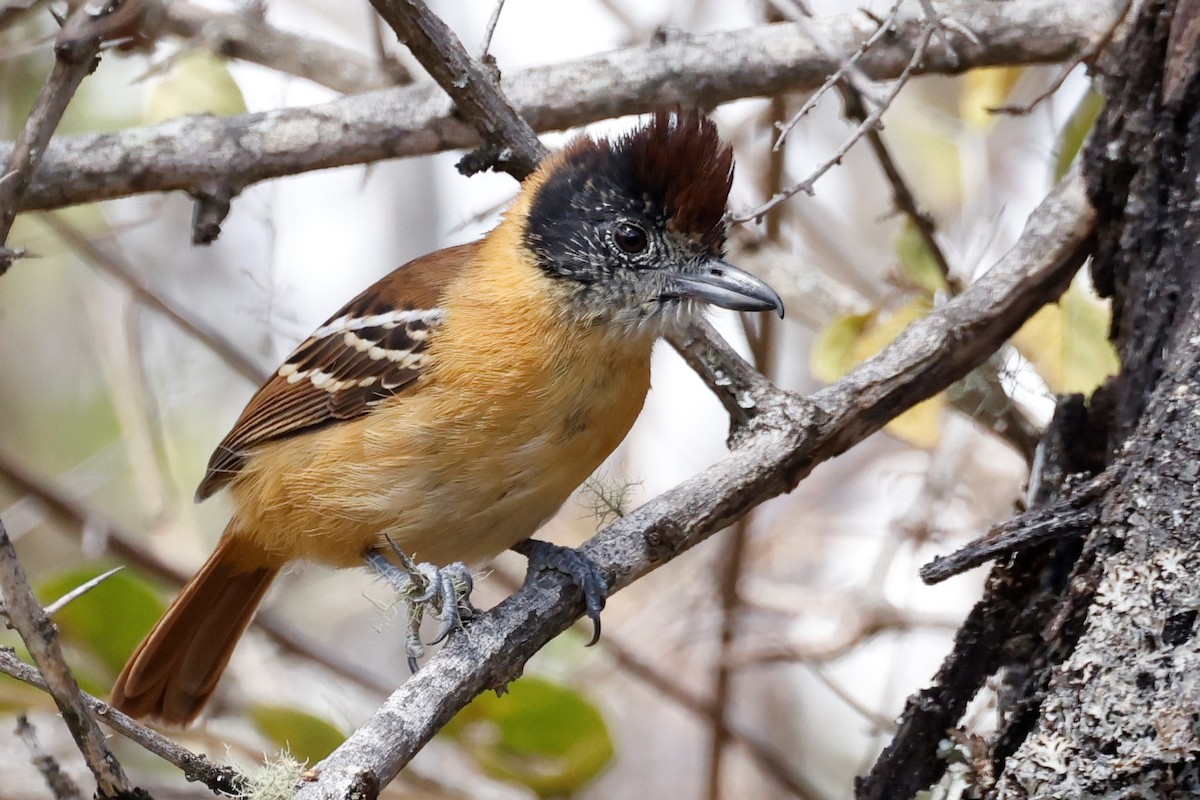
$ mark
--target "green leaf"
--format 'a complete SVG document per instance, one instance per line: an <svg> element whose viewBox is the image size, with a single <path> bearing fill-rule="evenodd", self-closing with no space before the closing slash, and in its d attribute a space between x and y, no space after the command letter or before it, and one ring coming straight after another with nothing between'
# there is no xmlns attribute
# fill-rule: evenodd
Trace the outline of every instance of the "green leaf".
<svg viewBox="0 0 1200 800"><path fill-rule="evenodd" d="M165 606L158 593L150 584L128 571L117 573L58 611L54 618L64 641L92 654L114 675L120 670L128 657L165 610ZM60 572L40 582L37 594L43 602L50 603L82 584L107 570L111 565L88 565Z"/></svg>
<svg viewBox="0 0 1200 800"><path fill-rule="evenodd" d="M581 789L601 772L611 759L613 748L607 727L600 712L581 693L543 679L527 676L511 684L504 698L487 693L475 699L446 726L444 733L461 743L486 773L530 788L541 797L557 797L571 794Z"/></svg>
<svg viewBox="0 0 1200 800"><path fill-rule="evenodd" d="M155 83L148 94L146 110L146 121L151 124L186 115L207 114L226 116L245 113L246 105L240 89L227 68L225 60L203 50L194 50L178 58L164 77Z"/></svg>
<svg viewBox="0 0 1200 800"><path fill-rule="evenodd" d="M1108 337L1110 314L1109 308L1081 283L1074 282L1056 304L1047 305L1037 312L1014 336L1013 342L1020 353L1032 363L1052 392L1090 394L1108 377L1119 370L1119 359Z"/></svg>
<svg viewBox="0 0 1200 800"><path fill-rule="evenodd" d="M346 735L332 724L311 714L294 708L263 704L256 704L250 708L249 715L258 729L280 749L288 751L296 759L307 764L315 764L326 757L345 741Z"/></svg>
<svg viewBox="0 0 1200 800"><path fill-rule="evenodd" d="M1093 128L1104 105L1104 97L1094 89L1089 89L1069 117L1060 134L1055 159L1054 178L1056 182L1061 179L1080 150L1084 141Z"/></svg>

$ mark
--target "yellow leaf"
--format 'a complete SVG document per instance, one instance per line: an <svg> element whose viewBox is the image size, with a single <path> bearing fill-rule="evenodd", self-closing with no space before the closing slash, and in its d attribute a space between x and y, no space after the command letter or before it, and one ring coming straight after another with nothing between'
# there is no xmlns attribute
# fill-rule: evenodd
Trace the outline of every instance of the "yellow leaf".
<svg viewBox="0 0 1200 800"><path fill-rule="evenodd" d="M946 280L926 241L910 220L905 222L895 243L895 250L905 276L931 296L946 289Z"/></svg>
<svg viewBox="0 0 1200 800"><path fill-rule="evenodd" d="M927 314L931 308L928 298L920 297L912 300L893 313L884 315L874 312L844 316L836 319L818 334L810 358L810 369L815 376L828 383L837 380L863 361L876 354L897 337L913 321ZM946 401L944 395L940 394L917 405L900 415L887 425L888 432L915 447L928 448L935 446L940 438L940 417Z"/></svg>
<svg viewBox="0 0 1200 800"><path fill-rule="evenodd" d="M1056 303L1045 306L1024 325L1013 338L1013 343L1019 352L1031 362L1052 392L1061 394L1078 393L1089 395L1109 376L1119 370L1119 360L1108 336L1110 312L1107 306L1082 284L1075 282Z"/></svg>
<svg viewBox="0 0 1200 800"><path fill-rule="evenodd" d="M810 351L810 372L822 382L831 383L847 373L858 363L854 354L856 343L875 317L874 311L863 314L848 314L835 319L819 332Z"/></svg>
<svg viewBox="0 0 1200 800"><path fill-rule="evenodd" d="M246 106L241 91L229 71L225 60L206 51L197 49L183 55L174 62L166 75L156 81L148 94L145 116L147 122L151 124L186 115L203 114L227 116L246 112Z"/></svg>
<svg viewBox="0 0 1200 800"><path fill-rule="evenodd" d="M959 113L965 123L979 131L986 131L994 124L995 115L989 110L1005 105L1013 87L1022 74L1022 67L985 67L971 70L964 75L964 87L959 99Z"/></svg>
<svg viewBox="0 0 1200 800"><path fill-rule="evenodd" d="M947 130L947 126L933 122L927 112L914 111L890 120L887 129L889 142L894 143L893 155L897 159L901 172L920 184L920 204L937 215L952 214L961 210L964 183L962 158L957 137Z"/></svg>

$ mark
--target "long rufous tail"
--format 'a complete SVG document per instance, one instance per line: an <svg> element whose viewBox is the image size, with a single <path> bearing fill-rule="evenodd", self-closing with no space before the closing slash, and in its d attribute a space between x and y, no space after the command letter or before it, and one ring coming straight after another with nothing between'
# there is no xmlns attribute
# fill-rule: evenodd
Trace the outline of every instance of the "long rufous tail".
<svg viewBox="0 0 1200 800"><path fill-rule="evenodd" d="M271 565L266 553L227 531L211 556L181 592L129 659L112 689L110 704L134 718L151 717L168 724L187 725L198 715L209 698L229 660L233 650L279 568Z"/></svg>

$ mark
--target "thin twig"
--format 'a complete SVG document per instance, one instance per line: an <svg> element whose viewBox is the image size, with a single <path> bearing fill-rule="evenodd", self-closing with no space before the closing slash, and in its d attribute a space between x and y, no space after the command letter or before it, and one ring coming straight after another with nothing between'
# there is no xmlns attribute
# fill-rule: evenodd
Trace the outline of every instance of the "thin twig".
<svg viewBox="0 0 1200 800"><path fill-rule="evenodd" d="M1085 533L1098 522L1101 509L1098 500L1121 479L1123 472L1119 467L1111 467L1080 486L1061 501L1049 507L1028 511L993 527L987 533L947 556L939 556L921 568L920 575L925 584L935 584L992 560L1005 557L1045 542Z"/></svg>
<svg viewBox="0 0 1200 800"><path fill-rule="evenodd" d="M754 666L801 662L824 664L837 661L856 651L869 641L888 633L900 633L918 630L955 631L962 620L947 616L943 618L919 616L904 612L881 599L875 602L867 601L859 618L847 629L839 629L837 640L819 645L806 645L792 641L769 641L750 649L739 651L733 661L736 666ZM795 613L795 609L789 609L789 616Z"/></svg>
<svg viewBox="0 0 1200 800"><path fill-rule="evenodd" d="M495 4L491 15L489 18L480 49L479 61L482 62L488 58L492 39L504 6L505 0L495 0Z"/></svg>
<svg viewBox="0 0 1200 800"><path fill-rule="evenodd" d="M720 616L717 659L712 691L714 715L711 720L706 783L708 800L719 800L722 796L722 777L725 749L729 739L728 722L733 669L728 656L735 637L741 603L738 586L745 563L745 551L749 532L751 515L747 515L737 522L728 537L723 557L718 563L720 570L719 586Z"/></svg>
<svg viewBox="0 0 1200 800"><path fill-rule="evenodd" d="M47 616L52 617L69 604L101 584L122 570L124 567L118 566L107 571L77 586L51 603L46 605L44 609Z"/></svg>
<svg viewBox="0 0 1200 800"><path fill-rule="evenodd" d="M7 0L0 8L0 31L5 30L23 16L45 4L48 0Z"/></svg>
<svg viewBox="0 0 1200 800"><path fill-rule="evenodd" d="M867 127L864 134L892 190L893 205L911 221L933 259L951 295L961 292L963 283L954 273L936 237L936 226L931 215L920 208L912 191L901 173L877 126ZM850 83L844 83L839 87L843 100L846 115L861 125L865 125L870 116L860 93Z"/></svg>
<svg viewBox="0 0 1200 800"><path fill-rule="evenodd" d="M804 180L789 188L777 193L760 206L731 215L731 221L739 223L760 219L771 209L801 192L812 195L814 183L834 166L839 164L852 147L863 138L864 134L878 125L882 116L921 64L936 26L926 24L916 44L911 58L879 105L862 121L832 156L815 170Z"/></svg>
<svg viewBox="0 0 1200 800"><path fill-rule="evenodd" d="M216 765L203 756L191 752L160 733L144 725L89 694L80 692L83 703L89 713L112 729L181 770L189 780L201 782L216 792L236 797L245 797L246 779L232 767ZM0 672L44 691L49 691L46 681L36 668L21 661L11 648L0 647Z"/></svg>
<svg viewBox="0 0 1200 800"><path fill-rule="evenodd" d="M1092 64L1097 57L1112 40L1117 30L1128 14L1133 4L1133 0L1125 0L1115 19L1105 33L1086 49L1061 68L1058 75L1045 90L1027 104L1019 105L1007 105L988 109L991 113L1021 116L1029 114L1039 105L1059 90L1076 67L1082 64Z"/></svg>
<svg viewBox="0 0 1200 800"><path fill-rule="evenodd" d="M4 245L26 192L66 108L83 80L95 67L105 29L104 18L114 13L121 4L120 0L109 0L95 16L83 6L73 12L58 37L55 48L55 62L14 145L0 176L0 248ZM0 275L4 274L13 262L11 256L0 252ZM125 0L131 5L140 0Z"/></svg>
<svg viewBox="0 0 1200 800"><path fill-rule="evenodd" d="M855 697L843 686L829 675L821 664L813 662L800 662L828 689L855 713L864 719L877 731L892 732L896 730L896 723L889 718L869 708Z"/></svg>
<svg viewBox="0 0 1200 800"><path fill-rule="evenodd" d="M17 717L16 736L24 742L29 752L33 764L40 774L56 800L82 800L83 795L80 788L51 755L43 751L33 726L25 715L21 714Z"/></svg>
<svg viewBox="0 0 1200 800"><path fill-rule="evenodd" d="M850 76L856 71L859 60L877 43L887 35L893 32L892 28L904 0L897 0L888 16L878 25L874 33L866 39L850 57L841 61L839 66L785 123L776 123L778 130L777 137L772 149L778 152L786 138L795 127L817 104L824 95L834 86L840 82L850 82ZM796 20L803 28L820 52L828 58L835 58L835 51L816 34L816 27L808 24L804 17Z"/></svg>
<svg viewBox="0 0 1200 800"><path fill-rule="evenodd" d="M793 796L802 800L816 800L822 796L819 790L795 770L790 760L779 754L778 749L757 732L743 728L722 714L714 702L699 697L684 688L678 680L663 674L608 634L598 643L617 663L622 673L637 679L680 706L709 721L721 731L724 736L740 745L768 777Z"/></svg>
<svg viewBox="0 0 1200 800"><path fill-rule="evenodd" d="M87 236L60 214L47 213L40 216L41 220L86 263L115 279L130 291L136 300L160 314L186 334L200 342L234 370L256 385L266 378L266 371L232 342L202 321L195 318L189 310L160 294L148 285L125 259Z"/></svg>
<svg viewBox="0 0 1200 800"><path fill-rule="evenodd" d="M934 25L938 36L952 64L957 65L958 55L944 29L949 27L946 23L946 19L933 7L932 0L918 0L930 24ZM957 30L961 30L961 26L954 26Z"/></svg>
<svg viewBox="0 0 1200 800"><path fill-rule="evenodd" d="M788 759L780 755L777 749L757 732L742 727L717 713L717 707L711 699L703 698L688 690L675 677L666 675L655 666L637 655L633 649L625 645L618 636L607 633L597 643L596 647L611 657L620 668L621 674L636 679L671 702L718 727L729 740L744 748L746 753L768 777L792 795L803 800L817 800L822 794L805 778L796 772ZM517 591L522 583L498 567L493 573L493 577L504 590L510 593ZM577 630L591 637L591 620L580 620L576 624Z"/></svg>
<svg viewBox="0 0 1200 800"><path fill-rule="evenodd" d="M33 594L2 521L0 521L0 588L3 594L6 615L12 627L16 629L33 658L80 751L98 783L98 794L103 797L116 797L129 791L132 787L83 700L79 686L66 663L58 642L56 629Z"/></svg>
<svg viewBox="0 0 1200 800"><path fill-rule="evenodd" d="M823 85L781 129L773 149L778 151L789 132L816 103L824 92L836 85L842 97L845 114L859 125L865 125L870 115L867 109L866 93L856 78L858 73L854 66L866 52L886 35L892 32L903 0L897 0L887 17L880 22L875 33L865 41L861 47L829 77ZM921 210L882 138L878 124L864 128L865 135L892 188L894 205L910 219L933 257L952 294L961 291L961 282L957 280L935 236L935 226L931 215ZM832 46L821 38L821 33L803 17L798 21L822 53L830 54L834 52ZM938 20L925 0L921 1L931 24L937 24Z"/></svg>

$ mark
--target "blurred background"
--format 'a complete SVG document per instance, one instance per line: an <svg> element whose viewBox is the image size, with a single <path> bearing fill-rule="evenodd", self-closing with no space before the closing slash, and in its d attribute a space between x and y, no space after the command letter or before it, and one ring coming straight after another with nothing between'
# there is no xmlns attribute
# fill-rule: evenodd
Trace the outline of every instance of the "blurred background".
<svg viewBox="0 0 1200 800"><path fill-rule="evenodd" d="M1080 282L1059 305L1045 310L991 364L814 473L793 491L611 599L599 647L574 630L537 655L507 697L483 696L429 746L388 792L393 796L441 798L609 797L734 798L842 797L887 741L906 697L929 681L981 586L982 570L932 588L917 579L917 567L1010 516L1022 496L1035 427L1048 419L1052 392L1089 391L1115 364L1105 342L1107 311ZM314 173L253 186L236 199L217 243L190 245L191 202L183 195L151 195L20 217L8 242L32 253L0 280L0 514L44 603L116 564L129 567L58 614L69 658L86 690L101 696L178 585L209 553L230 511L223 496L197 506L191 499L210 453L259 383L298 342L362 287L409 259L490 230L517 185L506 175L459 176L450 154ZM781 386L806 394L835 379L1005 253L1076 148L1099 106L1081 73L1026 115L990 114L989 107L1031 101L1057 77L1057 68L1011 68L912 80L885 114L883 136L922 209L931 213L951 279L945 282L931 250L893 203L891 188L865 141L814 186L732 233L729 259L771 281L787 302L787 320L712 315L725 336ZM286 748L299 760L318 761L404 680L403 631L384 587L364 570L336 572L316 566L293 569L273 589L202 722L178 737L187 746L248 768ZM332 89L269 68L218 58L202 35L165 36L149 49L108 53L73 101L59 134L117 130L191 113L229 114L319 103L339 96ZM659 345L650 399L627 442L542 534L559 543L580 543L601 525L723 457L728 422L719 404L667 345ZM489 48L502 71L572 59L672 35L749 27L789 16L793 6L674 0L507 0ZM741 211L800 181L836 153L853 131L836 90L819 101L773 153L777 122L793 116L808 96L746 100L717 108L715 118L738 156L731 208ZM213 2L195 6L223 14L265 14L267 23L376 58L380 50L421 74L364 2L276 0L268 5ZM50 797L14 730L16 713L27 710L46 748L75 774L84 769L47 696L0 676L0 797ZM0 136L12 140L50 68L54 22L44 9L0 32ZM117 739L127 770L160 797L200 796L173 768ZM494 2L432 2L472 53L478 53ZM486 608L510 593L523 577L523 558L505 555L481 574L474 600ZM810 1L817 17L849 13L839 0ZM636 123L632 116L591 127L591 133L621 132ZM993 707L982 697L971 714L980 729L989 726ZM893 2L860 4L885 17ZM556 146L576 131L544 137Z"/></svg>

